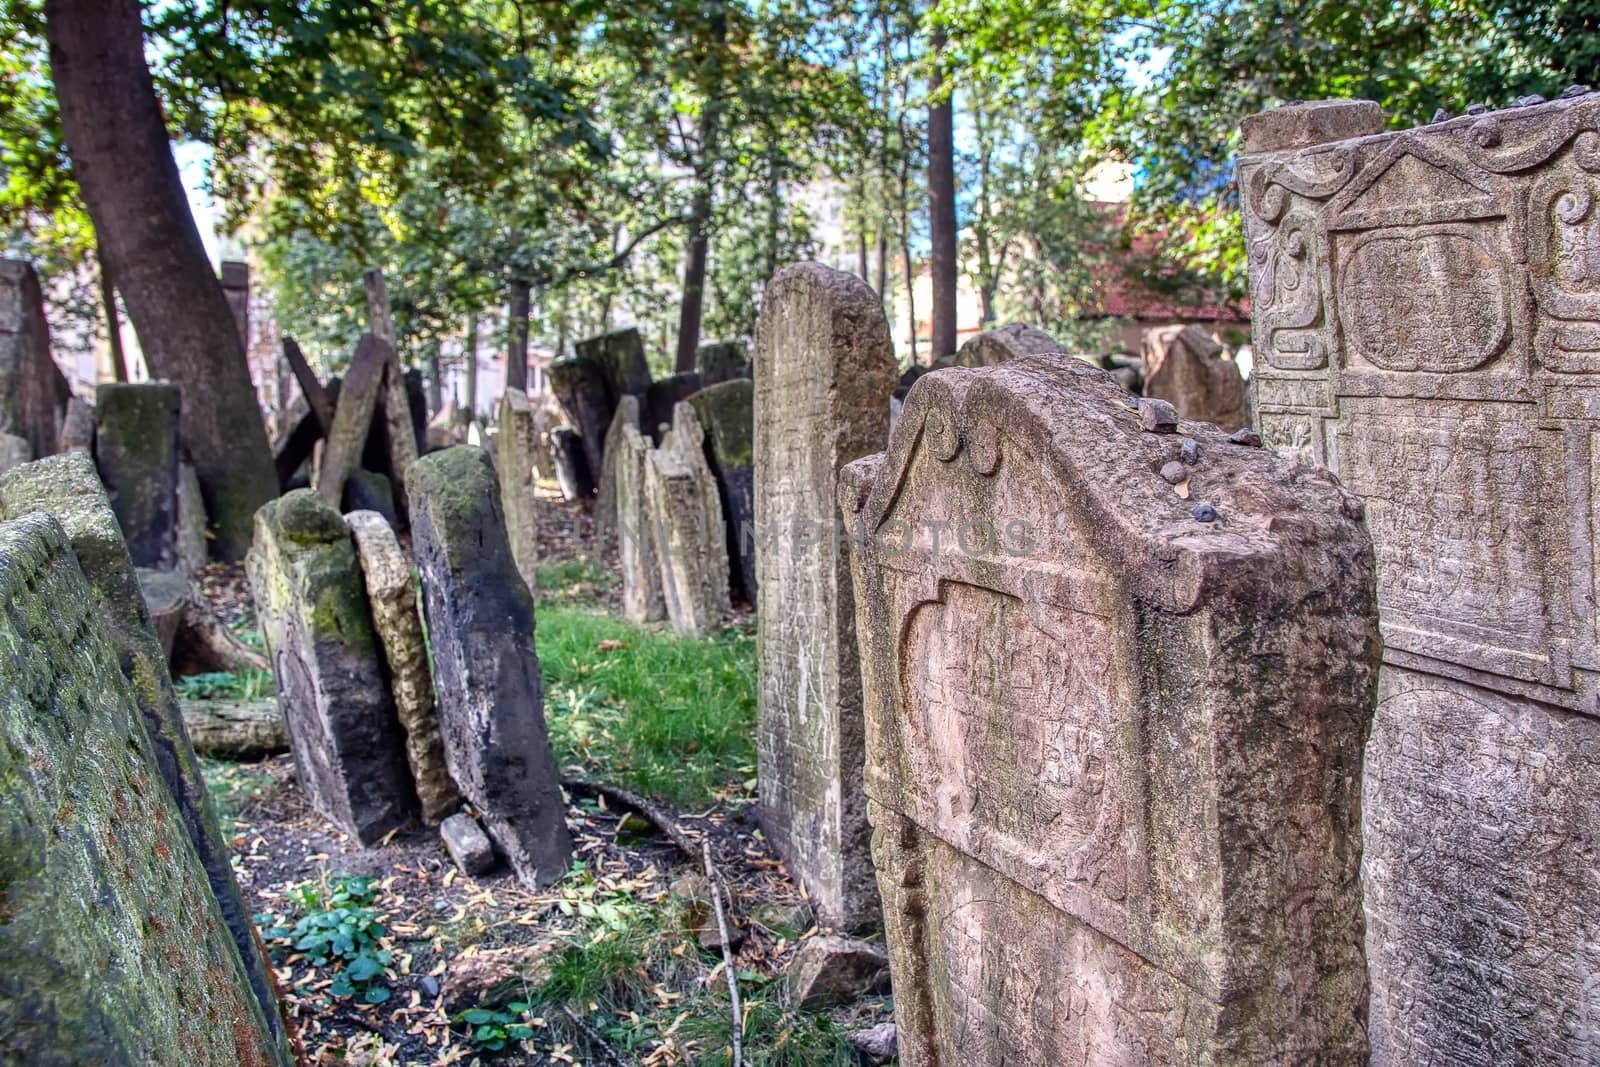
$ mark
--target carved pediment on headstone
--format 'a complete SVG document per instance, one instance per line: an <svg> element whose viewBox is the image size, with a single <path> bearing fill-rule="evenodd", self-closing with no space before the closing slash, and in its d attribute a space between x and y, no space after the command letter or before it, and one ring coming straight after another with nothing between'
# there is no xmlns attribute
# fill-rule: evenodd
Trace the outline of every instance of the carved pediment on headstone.
<svg viewBox="0 0 1600 1067"><path fill-rule="evenodd" d="M1498 217L1505 213L1494 177L1467 161L1416 138L1400 137L1386 145L1329 204L1326 215L1331 230L1369 229L1387 226L1408 226Z"/></svg>

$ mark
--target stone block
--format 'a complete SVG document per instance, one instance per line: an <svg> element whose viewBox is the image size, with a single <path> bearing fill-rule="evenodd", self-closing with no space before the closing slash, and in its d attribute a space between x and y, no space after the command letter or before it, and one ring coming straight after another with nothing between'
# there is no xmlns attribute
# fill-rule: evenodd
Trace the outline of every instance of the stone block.
<svg viewBox="0 0 1600 1067"><path fill-rule="evenodd" d="M465 813L457 813L449 816L440 823L441 838L452 861L463 874L472 877L487 873L495 867L495 858L492 844L475 819Z"/></svg>
<svg viewBox="0 0 1600 1067"><path fill-rule="evenodd" d="M696 352L695 368L704 387L739 378L748 378L751 370L748 347L745 342L736 340L700 344Z"/></svg>
<svg viewBox="0 0 1600 1067"><path fill-rule="evenodd" d="M616 526L624 615L630 621L638 623L656 621L667 618L657 543L657 532L651 517L648 490L649 443L634 426L625 424L620 427L621 436L617 444L617 456L613 466L617 520Z"/></svg>
<svg viewBox="0 0 1600 1067"><path fill-rule="evenodd" d="M1061 343L1043 331L1029 325L1016 323L983 331L963 344L955 355L954 365L966 367L994 366L1020 356L1057 354L1066 352Z"/></svg>
<svg viewBox="0 0 1600 1067"><path fill-rule="evenodd" d="M96 596L59 521L44 511L0 522L0 841L0 885L4 886L4 919L0 930L0 1062L57 1067L94 1063L290 1064L294 1061L274 1007L264 1011L190 834L193 824L167 787L163 748L148 734L142 699L125 673L117 643L105 628L118 625Z"/></svg>
<svg viewBox="0 0 1600 1067"><path fill-rule="evenodd" d="M688 399L706 435L705 455L716 482L723 511L732 590L754 607L759 586L756 575L753 437L754 384L749 378L738 378L707 387Z"/></svg>
<svg viewBox="0 0 1600 1067"><path fill-rule="evenodd" d="M380 641L397 716L405 734L405 751L425 824L435 825L459 806L460 796L447 769L423 629L417 603L411 558L404 552L388 520L373 510L348 513L344 519L354 538L374 626Z"/></svg>
<svg viewBox="0 0 1600 1067"><path fill-rule="evenodd" d="M172 570L178 564L179 419L182 395L178 386L164 383L108 383L97 386L96 411L95 462L135 566Z"/></svg>
<svg viewBox="0 0 1600 1067"><path fill-rule="evenodd" d="M1289 150L1301 140L1249 138L1238 167L1254 314L1252 390L1255 426L1268 446L1330 467L1363 502L1376 553L1385 661L1366 764L1364 869L1373 1064L1573 1063L1595 1059L1600 1033L1590 978L1600 961L1592 932L1600 904L1591 843L1600 837L1600 786L1590 754L1600 749L1600 568L1596 568L1596 463L1600 461L1600 299L1590 279L1600 223L1591 207L1599 188L1592 153L1600 96L1581 94L1380 135L1375 104L1347 103L1371 118L1308 151ZM1253 129L1304 124L1304 108L1285 108L1250 120Z"/></svg>
<svg viewBox="0 0 1600 1067"><path fill-rule="evenodd" d="M27 455L17 454L18 462L26 462L58 452L58 427L72 391L51 356L50 337L45 315L42 292L35 272L27 262L0 257L0 434L11 434L27 442Z"/></svg>
<svg viewBox="0 0 1600 1067"><path fill-rule="evenodd" d="M498 454L496 470L510 545L518 571L530 590L537 590L537 567L539 555L538 528L538 509L535 461L537 446L533 411L524 391L508 387L502 397L496 446Z"/></svg>
<svg viewBox="0 0 1600 1067"><path fill-rule="evenodd" d="M299 781L315 809L363 845L371 845L415 816L418 801L405 753L405 736L389 691L382 653L353 539L337 509L310 490L295 490L258 510L247 570L287 725Z"/></svg>
<svg viewBox="0 0 1600 1067"><path fill-rule="evenodd" d="M409 479L415 553L421 574L436 675L440 723L449 769L460 790L482 816L484 826L523 884L538 890L563 876L572 850L560 784L545 725L540 671L534 644L534 608L531 592L515 570L489 457L479 448L459 446L425 456L413 466Z"/></svg>
<svg viewBox="0 0 1600 1067"><path fill-rule="evenodd" d="M1142 364L1143 396L1168 401L1184 419L1212 423L1230 432L1250 425L1246 384L1236 364L1224 355L1223 346L1198 325L1162 327L1146 331L1143 340Z"/></svg>
<svg viewBox="0 0 1600 1067"><path fill-rule="evenodd" d="M1325 470L1303 467L1193 422L1171 435L1147 430L1109 374L1077 361L1025 356L991 368L942 370L916 382L886 452L847 467L841 491L855 562L874 856L892 964L902 1063L1365 1063L1361 890L1361 771L1379 659L1372 550L1356 502ZM1184 454L1183 439L1199 442L1186 497L1156 472Z"/></svg>
<svg viewBox="0 0 1600 1067"><path fill-rule="evenodd" d="M723 512L717 485L705 458L704 432L692 406L681 402L675 411L673 425L662 446L647 453L645 480L647 507L660 574L661 589L668 618L676 632L705 636L716 631L729 607L729 573Z"/></svg>
<svg viewBox="0 0 1600 1067"><path fill-rule="evenodd" d="M836 935L821 935L804 940L785 974L786 994L790 1006L803 1011L814 1011L838 1006L887 989L890 975L889 956L882 947L869 942Z"/></svg>
<svg viewBox="0 0 1600 1067"><path fill-rule="evenodd" d="M167 667L168 652L156 632L116 518L89 455L68 452L41 460L0 475L0 514L10 520L33 514L48 514L62 526L71 542L73 555L93 591L97 624L106 631L134 696L164 784L195 853L203 867L274 1042L285 1041L273 983L248 910L235 881L230 860L200 768L194 754Z"/></svg>
<svg viewBox="0 0 1600 1067"><path fill-rule="evenodd" d="M861 784L864 744L859 665L847 549L837 535L836 472L847 463L882 449L887 438L890 395L897 384L892 346L879 296L859 277L808 263L781 270L766 287L758 328L754 364L754 454L757 543L759 698L758 734L760 822L770 840L805 886L824 924L850 929L874 921L878 911L869 856L869 830Z"/></svg>

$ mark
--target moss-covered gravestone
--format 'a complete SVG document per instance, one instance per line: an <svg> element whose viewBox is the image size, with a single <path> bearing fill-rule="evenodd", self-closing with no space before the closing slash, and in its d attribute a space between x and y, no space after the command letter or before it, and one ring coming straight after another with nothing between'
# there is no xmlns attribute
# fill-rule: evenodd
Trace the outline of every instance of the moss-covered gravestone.
<svg viewBox="0 0 1600 1067"><path fill-rule="evenodd" d="M415 553L421 575L435 670L439 720L451 777L483 817L485 827L524 885L540 889L562 876L572 851L557 770L546 732L539 665L534 645L534 608L531 593L517 572L508 542L493 470L485 451L471 446L458 446L422 457L408 475Z"/></svg>
<svg viewBox="0 0 1600 1067"><path fill-rule="evenodd" d="M95 409L97 422L94 450L96 464L135 566L172 570L178 561L179 423L182 393L177 385L161 383L106 383L97 388Z"/></svg>
<svg viewBox="0 0 1600 1067"><path fill-rule="evenodd" d="M116 644L105 630L105 614L59 522L38 512L0 523L0 1063L69 1067L81 1065L284 1065L293 1062L279 1025L263 1011L190 835L188 822L165 784L162 748L147 734L136 687L150 680L125 678Z"/></svg>
<svg viewBox="0 0 1600 1067"><path fill-rule="evenodd" d="M317 810L365 846L412 819L418 804L404 749L404 736L390 692L353 539L338 510L310 490L296 490L259 509L247 568L284 713L300 782Z"/></svg>
<svg viewBox="0 0 1600 1067"><path fill-rule="evenodd" d="M718 488L725 519L732 589L753 606L757 595L754 514L754 476L752 448L754 385L749 378L738 378L705 388L689 399L705 432L705 454Z"/></svg>
<svg viewBox="0 0 1600 1067"><path fill-rule="evenodd" d="M1367 1043L1361 885L1363 752L1373 711L1379 656L1373 551L1359 504L1324 468L1299 465L1205 425L1150 418L1108 374L1076 360L1031 356L980 369L945 368L917 380L886 451L845 468L840 493L854 552L873 856L892 966L901 1063L911 1067L962 1064L1366 1065Z"/></svg>
<svg viewBox="0 0 1600 1067"><path fill-rule="evenodd" d="M167 670L168 657L155 630L118 525L89 456L71 452L41 460L0 475L0 517L13 519L35 513L48 513L66 530L76 559L92 589L98 622L112 643L123 675L129 681L162 778L205 873L275 1042L283 1038L271 980L248 912L233 876L228 853L185 730L179 704Z"/></svg>

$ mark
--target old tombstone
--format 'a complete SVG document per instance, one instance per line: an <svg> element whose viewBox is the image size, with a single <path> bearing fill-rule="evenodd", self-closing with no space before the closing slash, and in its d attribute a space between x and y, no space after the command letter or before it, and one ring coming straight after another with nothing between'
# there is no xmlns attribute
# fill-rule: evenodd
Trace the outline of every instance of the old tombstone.
<svg viewBox="0 0 1600 1067"><path fill-rule="evenodd" d="M533 412L525 392L508 387L502 396L496 445L498 454L496 471L511 549L519 573L531 591L537 589L538 538L536 473L534 462L536 448Z"/></svg>
<svg viewBox="0 0 1600 1067"><path fill-rule="evenodd" d="M641 407L641 417L645 434L653 438L658 446L661 442L660 427L670 425L676 405L683 400L700 391L704 384L698 371L676 373L651 383L644 395Z"/></svg>
<svg viewBox="0 0 1600 1067"><path fill-rule="evenodd" d="M551 431L552 460L558 485L566 502L591 500L595 494L595 487L585 453L583 440L576 431L566 427L561 427Z"/></svg>
<svg viewBox="0 0 1600 1067"><path fill-rule="evenodd" d="M92 453L94 436L95 416L94 409L91 404L77 396L73 396L68 399L58 443L61 452L77 452Z"/></svg>
<svg viewBox="0 0 1600 1067"><path fill-rule="evenodd" d="M635 328L630 327L577 341L573 349L582 358L591 359L601 367L614 398L624 395L642 395L649 385L651 380L641 337Z"/></svg>
<svg viewBox="0 0 1600 1067"><path fill-rule="evenodd" d="M1553 102L1467 116L1387 134L1377 104L1350 100L1284 108L1247 119L1238 171L1252 278L1255 422L1268 446L1329 465L1364 502L1376 551L1385 658L1366 770L1364 871L1374 1064L1592 1063L1600 1052L1595 924L1600 912L1600 882L1590 876L1600 825L1600 785L1592 754L1600 749L1600 643L1595 532L1600 299L1590 281L1600 222L1593 210L1600 97L1575 93Z"/></svg>
<svg viewBox="0 0 1600 1067"><path fill-rule="evenodd" d="M1223 346L1197 324L1160 327L1144 332L1142 354L1143 394L1168 401L1187 419L1212 423L1232 432L1250 424L1246 384L1235 363L1223 355Z"/></svg>
<svg viewBox="0 0 1600 1067"><path fill-rule="evenodd" d="M389 344L370 332L361 337L339 392L332 427L325 440L321 465L316 478L316 489L325 500L337 507L342 501L346 482L352 470L357 467L366 448L375 410L384 386L385 372L395 357Z"/></svg>
<svg viewBox="0 0 1600 1067"><path fill-rule="evenodd" d="M353 540L338 510L310 490L295 490L257 511L254 544L245 561L289 734L299 781L317 811L365 846L410 821L418 803L406 758L404 736L386 681L382 653Z"/></svg>
<svg viewBox="0 0 1600 1067"><path fill-rule="evenodd" d="M651 384L641 339L636 329L629 328L578 341L571 355L554 361L549 368L551 388L567 414L569 422L581 438L591 481L598 479L603 465L606 434L620 398L625 395L643 396Z"/></svg>
<svg viewBox="0 0 1600 1067"><path fill-rule="evenodd" d="M181 396L179 386L162 383L106 383L97 387L95 408L97 420L94 454L95 462L124 535L130 555L136 566L173 569L178 561L179 423Z"/></svg>
<svg viewBox="0 0 1600 1067"><path fill-rule="evenodd" d="M418 456L420 440L425 436L426 408L425 398L420 398L421 387L420 376L415 379L401 368L398 356L399 345L383 273L376 269L367 269L363 277L370 331L389 346L388 358L382 376L382 397L380 406L387 463L383 471L390 477L397 513L404 519L410 514L404 488L407 472ZM422 410L423 429L417 426L419 406ZM367 469L378 469L376 464L364 463Z"/></svg>
<svg viewBox="0 0 1600 1067"><path fill-rule="evenodd" d="M241 340L248 351L250 338L249 330L250 272L247 262L236 260L225 260L220 263L219 280L235 320Z"/></svg>
<svg viewBox="0 0 1600 1067"><path fill-rule="evenodd" d="M754 364L754 457L757 542L759 695L758 735L760 819L766 834L805 886L824 923L848 929L872 921L878 910L868 851L869 830L861 784L864 749L859 665L847 550L836 535L838 513L835 499L837 472L845 464L882 449L888 433L889 399L897 379L888 327L878 295L859 277L808 262L781 270L767 285L758 325Z"/></svg>
<svg viewBox="0 0 1600 1067"><path fill-rule="evenodd" d="M717 484L724 513L732 590L754 607L759 586L756 578L753 447L754 384L749 378L738 378L710 386L689 398L706 436L706 456Z"/></svg>
<svg viewBox="0 0 1600 1067"><path fill-rule="evenodd" d="M695 369L705 387L749 375L750 367L748 347L742 340L702 343L696 351Z"/></svg>
<svg viewBox="0 0 1600 1067"><path fill-rule="evenodd" d="M616 540L618 533L617 466L628 446L624 439L623 426L631 426L636 430L642 430L640 397L624 396L619 400L605 438L605 453L600 470L595 500L593 530L596 540L604 546Z"/></svg>
<svg viewBox="0 0 1600 1067"><path fill-rule="evenodd" d="M629 621L640 623L666 619L666 608L656 542L657 535L651 516L647 482L650 444L634 425L623 422L619 427L620 436L613 471L616 519L615 523L624 614Z"/></svg>
<svg viewBox="0 0 1600 1067"><path fill-rule="evenodd" d="M177 569L184 574L192 573L205 565L208 559L207 527L208 523L203 496L196 469L187 459L180 456L177 495L177 522L176 547Z"/></svg>
<svg viewBox="0 0 1600 1067"><path fill-rule="evenodd" d="M963 344L956 354L953 365L968 367L994 366L1020 356L1053 354L1065 352L1063 346L1048 334L1030 325L1017 323L984 331Z"/></svg>
<svg viewBox="0 0 1600 1067"><path fill-rule="evenodd" d="M421 575L436 674L440 725L452 778L483 818L484 826L524 886L542 888L562 877L572 850L558 774L546 732L539 665L534 645L534 607L531 593L515 569L489 458L480 448L458 446L420 458L410 476L416 558Z"/></svg>
<svg viewBox="0 0 1600 1067"><path fill-rule="evenodd" d="M101 626L101 610L59 522L38 511L0 524L0 751L5 754L0 786L0 815L6 847L0 854L0 885L4 886L4 919L0 930L0 1061L49 1067L94 1063L290 1064L294 1061L274 1007L264 1012L188 831L190 824L166 787L160 750L148 735L133 682L120 669L119 650Z"/></svg>
<svg viewBox="0 0 1600 1067"><path fill-rule="evenodd" d="M648 451L645 469L645 488L666 613L675 631L703 636L716 630L729 606L729 571L723 510L715 479L705 458L705 434L692 405L680 402L675 410L672 425L660 448Z"/></svg>
<svg viewBox="0 0 1600 1067"><path fill-rule="evenodd" d="M72 391L51 356L50 338L39 281L30 264L20 260L0 258L0 434L8 434L26 441L28 454L22 457L20 448L13 450L24 462L58 452L58 426Z"/></svg>
<svg viewBox="0 0 1600 1067"><path fill-rule="evenodd" d="M441 738L425 638L415 592L412 561L402 549L388 519L376 511L355 511L344 516L355 543L375 629L380 639L397 716L405 734L405 750L425 824L436 825L459 807L461 799L448 770Z"/></svg>
<svg viewBox="0 0 1600 1067"><path fill-rule="evenodd" d="M1379 663L1373 558L1358 502L1331 478L1194 422L1148 430L1110 375L1077 361L1025 356L991 368L941 370L915 385L886 452L847 467L840 492L854 552L868 751L865 783L893 977L902 1064L1365 1063L1365 986L1361 904L1361 764ZM1157 472L1171 462L1185 467L1184 491Z"/></svg>

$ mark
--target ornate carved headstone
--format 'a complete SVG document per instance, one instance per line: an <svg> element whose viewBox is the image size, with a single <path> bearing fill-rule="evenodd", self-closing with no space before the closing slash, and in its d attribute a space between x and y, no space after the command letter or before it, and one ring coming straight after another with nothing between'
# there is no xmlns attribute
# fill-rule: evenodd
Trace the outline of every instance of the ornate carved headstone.
<svg viewBox="0 0 1600 1067"><path fill-rule="evenodd" d="M1593 1061L1600 1053L1599 882L1591 875L1600 827L1600 706L1600 614L1596 614L1600 436L1600 97L1582 95L1380 135L1381 114L1371 102L1330 102L1264 113L1247 121L1239 177L1252 273L1256 422L1267 444L1326 463L1364 501L1377 555L1386 662L1367 761L1365 877L1374 1064Z"/></svg>
<svg viewBox="0 0 1600 1067"><path fill-rule="evenodd" d="M881 449L887 439L889 399L896 382L892 345L879 297L862 279L812 262L788 267L768 282L760 315L754 361L754 450L757 528L759 703L758 741L760 816L766 834L806 887L824 922L841 928L862 925L877 915L861 776L864 753L859 666L847 550L837 535L836 476L842 465Z"/></svg>
<svg viewBox="0 0 1600 1067"><path fill-rule="evenodd" d="M1359 877L1361 765L1379 659L1371 545L1359 521L1360 505L1323 470L1300 467L1197 423L1142 430L1139 410L1108 374L1074 360L1022 357L992 368L936 371L914 386L886 453L849 466L840 489L855 555L874 851L893 971L902 1064L1364 1063L1366 995ZM1177 465L1187 495L1159 471Z"/></svg>
<svg viewBox="0 0 1600 1067"><path fill-rule="evenodd" d="M1250 420L1246 384L1236 364L1223 356L1223 346L1197 324L1158 327L1144 332L1142 358L1144 395L1166 400L1186 419L1214 423L1224 430L1233 431L1248 425Z"/></svg>
<svg viewBox="0 0 1600 1067"><path fill-rule="evenodd" d="M246 565L289 734L298 779L316 810L365 846L411 820L418 804L404 750L404 735L386 682L383 660L353 539L338 510L311 490L302 488L264 506L256 514L254 539Z"/></svg>

